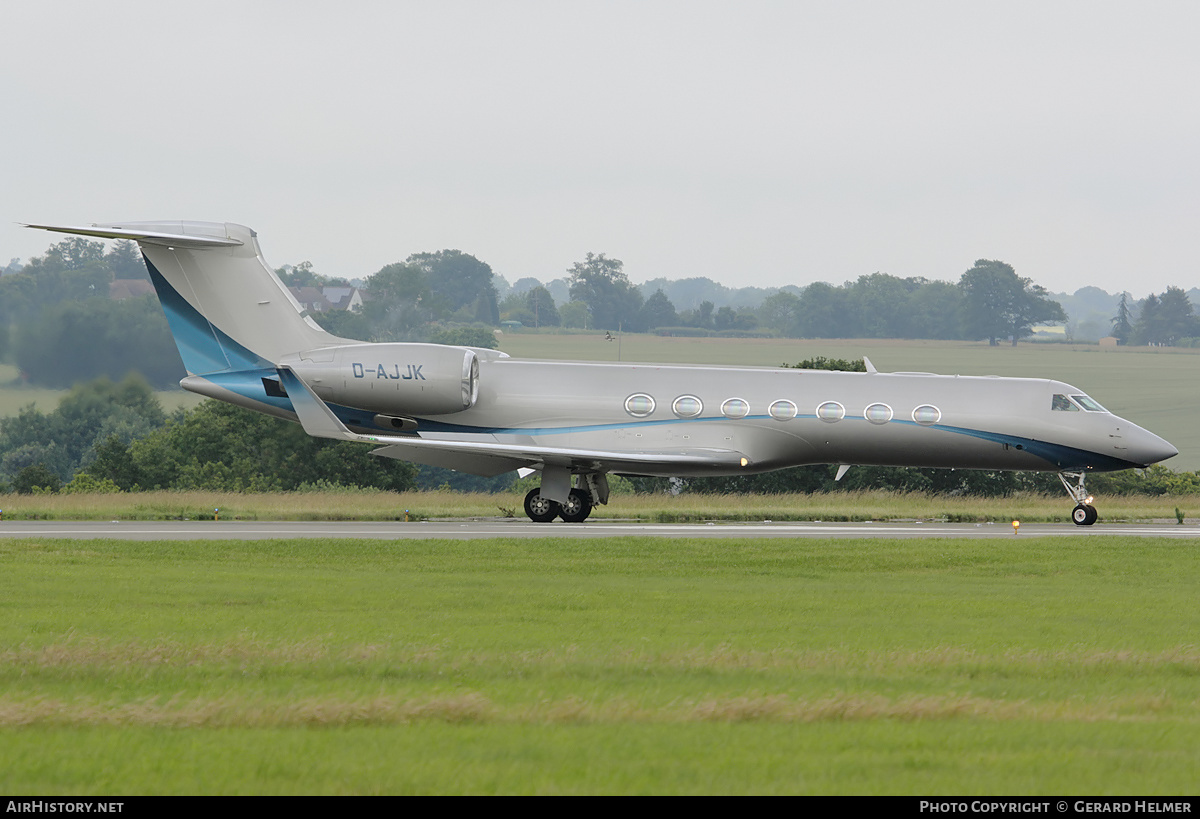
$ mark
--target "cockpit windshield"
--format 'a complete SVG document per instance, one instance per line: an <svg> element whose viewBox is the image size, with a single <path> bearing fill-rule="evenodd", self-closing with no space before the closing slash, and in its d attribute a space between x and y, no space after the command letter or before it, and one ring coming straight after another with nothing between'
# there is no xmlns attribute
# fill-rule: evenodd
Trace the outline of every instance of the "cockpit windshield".
<svg viewBox="0 0 1200 819"><path fill-rule="evenodd" d="M1085 394L1074 394L1069 396L1062 394L1054 394L1052 400L1052 411L1068 411L1073 412L1083 410L1090 412L1106 412L1108 411L1097 402Z"/></svg>
<svg viewBox="0 0 1200 819"><path fill-rule="evenodd" d="M1107 412L1107 410L1087 395L1077 394L1070 397L1082 406L1084 410L1092 412Z"/></svg>
<svg viewBox="0 0 1200 819"><path fill-rule="evenodd" d="M1066 395L1060 394L1054 394L1052 401L1052 411L1079 411L1079 407L1072 402Z"/></svg>

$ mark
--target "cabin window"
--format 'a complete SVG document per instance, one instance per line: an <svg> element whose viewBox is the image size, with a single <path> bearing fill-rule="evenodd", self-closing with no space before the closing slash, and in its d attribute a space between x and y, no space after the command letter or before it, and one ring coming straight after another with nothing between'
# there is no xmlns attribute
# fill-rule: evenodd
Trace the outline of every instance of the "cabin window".
<svg viewBox="0 0 1200 819"><path fill-rule="evenodd" d="M932 425L937 423L941 419L941 414L939 409L931 405L922 405L913 410L912 417L915 422L921 425Z"/></svg>
<svg viewBox="0 0 1200 819"><path fill-rule="evenodd" d="M625 402L625 409L631 415L637 417L644 417L650 415L654 410L656 405L654 399L650 396L646 394L635 394L628 397Z"/></svg>
<svg viewBox="0 0 1200 819"><path fill-rule="evenodd" d="M723 403L721 408L722 412L727 418L734 419L738 419L745 418L749 413L749 405L745 400L738 398L730 398Z"/></svg>
<svg viewBox="0 0 1200 819"><path fill-rule="evenodd" d="M815 413L820 420L830 423L834 423L844 419L846 412L844 406L838 402L832 401L821 403L817 408Z"/></svg>
<svg viewBox="0 0 1200 819"><path fill-rule="evenodd" d="M703 409L703 404L699 398L691 395L685 395L675 399L672 406L673 411L678 417L685 418L690 418L700 415Z"/></svg>
<svg viewBox="0 0 1200 819"><path fill-rule="evenodd" d="M1052 401L1052 411L1079 411L1079 407L1077 406L1066 396L1062 394L1054 394Z"/></svg>
<svg viewBox="0 0 1200 819"><path fill-rule="evenodd" d="M772 403L768 409L769 414L776 420L785 421L796 417L798 410L797 405L793 402L789 400L779 400Z"/></svg>
<svg viewBox="0 0 1200 819"><path fill-rule="evenodd" d="M1084 408L1084 410L1092 412L1108 412L1104 408L1087 395L1077 394L1070 397Z"/></svg>
<svg viewBox="0 0 1200 819"><path fill-rule="evenodd" d="M891 407L882 403L876 403L867 407L864 413L864 417L873 424L886 424L893 418L893 411Z"/></svg>

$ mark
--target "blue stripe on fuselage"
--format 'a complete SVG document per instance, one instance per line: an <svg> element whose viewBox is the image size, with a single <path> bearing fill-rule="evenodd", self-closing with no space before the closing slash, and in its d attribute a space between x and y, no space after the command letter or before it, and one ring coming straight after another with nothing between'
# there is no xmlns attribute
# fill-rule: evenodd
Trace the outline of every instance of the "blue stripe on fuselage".
<svg viewBox="0 0 1200 819"><path fill-rule="evenodd" d="M1097 469L1103 471L1113 471L1142 466L1129 461L1074 447L1018 436L939 424L919 425L912 421L896 419L888 423L931 429L953 434L963 435L1010 446L1040 458L1058 470ZM672 419L565 427L521 428L469 427L434 421L420 420L420 430L433 432L465 433L516 434L542 436L612 430L627 428L644 428L663 425L732 420L721 416L687 419ZM766 414L737 420L744 421L777 420ZM866 421L862 416L848 416L843 420L855 422ZM797 415L795 419L816 420L816 415Z"/></svg>

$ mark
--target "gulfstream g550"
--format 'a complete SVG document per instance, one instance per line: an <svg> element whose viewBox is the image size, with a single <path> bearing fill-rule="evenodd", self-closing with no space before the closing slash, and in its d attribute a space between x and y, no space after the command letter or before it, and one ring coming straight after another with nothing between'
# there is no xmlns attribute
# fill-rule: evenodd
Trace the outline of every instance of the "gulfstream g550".
<svg viewBox="0 0 1200 819"><path fill-rule="evenodd" d="M585 521L595 504L609 501L607 475L714 476L759 472L804 464L839 464L858 464L1057 472L1074 501L1073 522L1085 526L1097 520L1083 481L1087 473L1147 466L1178 454L1167 441L1111 413L1074 386L1046 379L944 376L921 373L850 373L777 369L517 360L486 349L415 343L367 343L331 336L310 319L264 261L254 231L237 224L171 221L67 226L29 225L50 231L138 241L188 374L181 384L187 390L301 423L309 435L380 444L373 454L488 476L523 468L541 470L541 486L528 494L524 508L533 521Z"/></svg>

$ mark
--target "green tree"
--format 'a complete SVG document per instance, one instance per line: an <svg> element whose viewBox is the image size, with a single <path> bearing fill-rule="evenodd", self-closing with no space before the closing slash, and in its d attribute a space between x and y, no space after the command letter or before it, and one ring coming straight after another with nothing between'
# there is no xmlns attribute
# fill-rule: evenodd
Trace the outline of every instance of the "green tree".
<svg viewBox="0 0 1200 819"><path fill-rule="evenodd" d="M576 300L566 303L559 311L562 327L575 328L594 329L595 325L591 320L589 308L584 302Z"/></svg>
<svg viewBox="0 0 1200 819"><path fill-rule="evenodd" d="M715 321L714 316L715 306L712 301L703 300L695 310L687 310L679 314L679 321L681 326L694 327L711 330L714 326Z"/></svg>
<svg viewBox="0 0 1200 819"><path fill-rule="evenodd" d="M371 324L364 312L348 310L329 310L313 314L313 318L319 323L321 327L332 334L343 338L366 341L370 341L374 338Z"/></svg>
<svg viewBox="0 0 1200 819"><path fill-rule="evenodd" d="M58 491L63 483L57 474L41 463L37 463L22 469L13 479L11 484L14 491L20 494L31 494L39 489L46 490L52 493Z"/></svg>
<svg viewBox="0 0 1200 819"><path fill-rule="evenodd" d="M307 260L295 265L284 265L275 270L276 275L286 286L295 288L308 287L319 287L325 283L325 278L316 274L311 262Z"/></svg>
<svg viewBox="0 0 1200 819"><path fill-rule="evenodd" d="M36 278L32 275L22 272L0 277L0 324L10 327L20 319L29 317L38 310L38 295Z"/></svg>
<svg viewBox="0 0 1200 819"><path fill-rule="evenodd" d="M468 312L463 319L495 325L499 323L498 300L491 267L470 254L448 249L432 253L420 253L409 256L404 265L421 272L432 295L434 308L438 318L445 318L465 308Z"/></svg>
<svg viewBox="0 0 1200 819"><path fill-rule="evenodd" d="M129 443L114 434L94 446L94 460L85 468L84 473L91 475L99 480L108 480L122 491L130 491L138 485L139 474L129 450Z"/></svg>
<svg viewBox="0 0 1200 819"><path fill-rule="evenodd" d="M1180 339L1200 335L1197 326L1197 319L1192 305L1185 291L1178 287L1170 286L1159 298L1156 326L1156 334L1161 343L1172 346Z"/></svg>
<svg viewBox="0 0 1200 819"><path fill-rule="evenodd" d="M647 329L676 326L679 320L674 305L660 287L646 300L642 308L640 324Z"/></svg>
<svg viewBox="0 0 1200 819"><path fill-rule="evenodd" d="M603 253L597 255L589 252L584 262L576 262L569 272L570 299L586 304L590 313L592 326L597 329L634 331L641 329L640 316L643 301L640 291L631 284L623 270L623 264L620 260L607 258Z"/></svg>
<svg viewBox="0 0 1200 819"><path fill-rule="evenodd" d="M758 310L759 324L784 337L795 337L799 330L800 297L790 292L781 291L768 297L764 301Z"/></svg>
<svg viewBox="0 0 1200 819"><path fill-rule="evenodd" d="M713 326L716 331L747 330L753 329L757 324L757 319L752 312L745 310L735 310L731 307L725 306L718 309L713 321Z"/></svg>
<svg viewBox="0 0 1200 819"><path fill-rule="evenodd" d="M1117 315L1112 318L1112 327L1111 334L1122 344L1128 344L1133 334L1133 321L1132 311L1129 305L1129 293L1122 291L1118 305Z"/></svg>
<svg viewBox="0 0 1200 819"><path fill-rule="evenodd" d="M51 469L63 480L68 480L80 467L94 460L96 443L115 436L126 442L161 425L166 420L157 399L143 378L132 376L117 384L107 379L98 379L74 386L53 412L43 413L31 405L24 408L15 416L0 419L0 472L11 476L30 464L39 462Z"/></svg>
<svg viewBox="0 0 1200 819"><path fill-rule="evenodd" d="M173 386L186 374L161 309L153 295L116 302L101 298L67 302L47 307L37 322L25 322L18 327L13 344L16 362L32 383L61 388L98 376L119 379L131 372L138 372L157 387Z"/></svg>
<svg viewBox="0 0 1200 819"><path fill-rule="evenodd" d="M43 257L31 259L24 272L34 274L50 271L79 270L103 264L106 246L104 242L89 240L83 237L73 236L64 239L51 246Z"/></svg>
<svg viewBox="0 0 1200 819"><path fill-rule="evenodd" d="M561 326L561 319L553 298L544 286L538 285L528 290L524 297L528 312L532 315L534 327L549 326Z"/></svg>
<svg viewBox="0 0 1200 819"><path fill-rule="evenodd" d="M434 300L424 273L419 268L403 263L394 263L385 266L367 279L365 288L369 294L369 299L365 301L363 314L372 328L372 337L381 340L398 340L399 335L434 320Z"/></svg>
<svg viewBox="0 0 1200 819"><path fill-rule="evenodd" d="M1136 344L1150 345L1162 343L1159 331L1159 297L1152 292L1140 305L1138 318L1134 326L1132 337Z"/></svg>
<svg viewBox="0 0 1200 819"><path fill-rule="evenodd" d="M847 337L846 329L847 300L845 291L823 282L817 282L808 286L803 292L798 312L798 336L805 338L836 338Z"/></svg>
<svg viewBox="0 0 1200 819"><path fill-rule="evenodd" d="M383 488L397 491L414 488L415 466L391 459L366 457L372 446L310 438L299 425L216 401L206 401L193 410L177 413L167 426L131 443L128 450L136 472L136 485L143 489L201 489L229 491L293 490L307 484L320 483ZM96 474L120 482L115 475L105 472Z"/></svg>
<svg viewBox="0 0 1200 819"><path fill-rule="evenodd" d="M149 280L149 275L139 249L135 242L128 240L118 240L102 258L115 279L136 279Z"/></svg>
<svg viewBox="0 0 1200 819"><path fill-rule="evenodd" d="M1018 277L1013 268L1004 262L989 260L978 260L973 267L962 275L959 285L963 292L963 309L964 331L971 338L987 338L994 347L1001 338L1010 338L1014 347L1019 339L1029 334L1035 325L1067 320L1061 305L1047 297L1046 290L1029 279Z"/></svg>
<svg viewBox="0 0 1200 819"><path fill-rule="evenodd" d="M962 291L951 282L922 280L921 285L910 294L904 307L906 315L906 329L904 337L932 339L962 339Z"/></svg>
<svg viewBox="0 0 1200 819"><path fill-rule="evenodd" d="M833 371L854 372L866 373L865 360L861 358L853 360L841 359L831 359L824 356L817 356L813 358L803 360L793 365L783 364L784 368Z"/></svg>
<svg viewBox="0 0 1200 819"><path fill-rule="evenodd" d="M913 337L920 332L912 323L908 303L911 296L920 286L920 279L903 279L887 274L877 272L869 275L862 276L848 287L846 293L847 307L843 335L865 338L890 338Z"/></svg>

